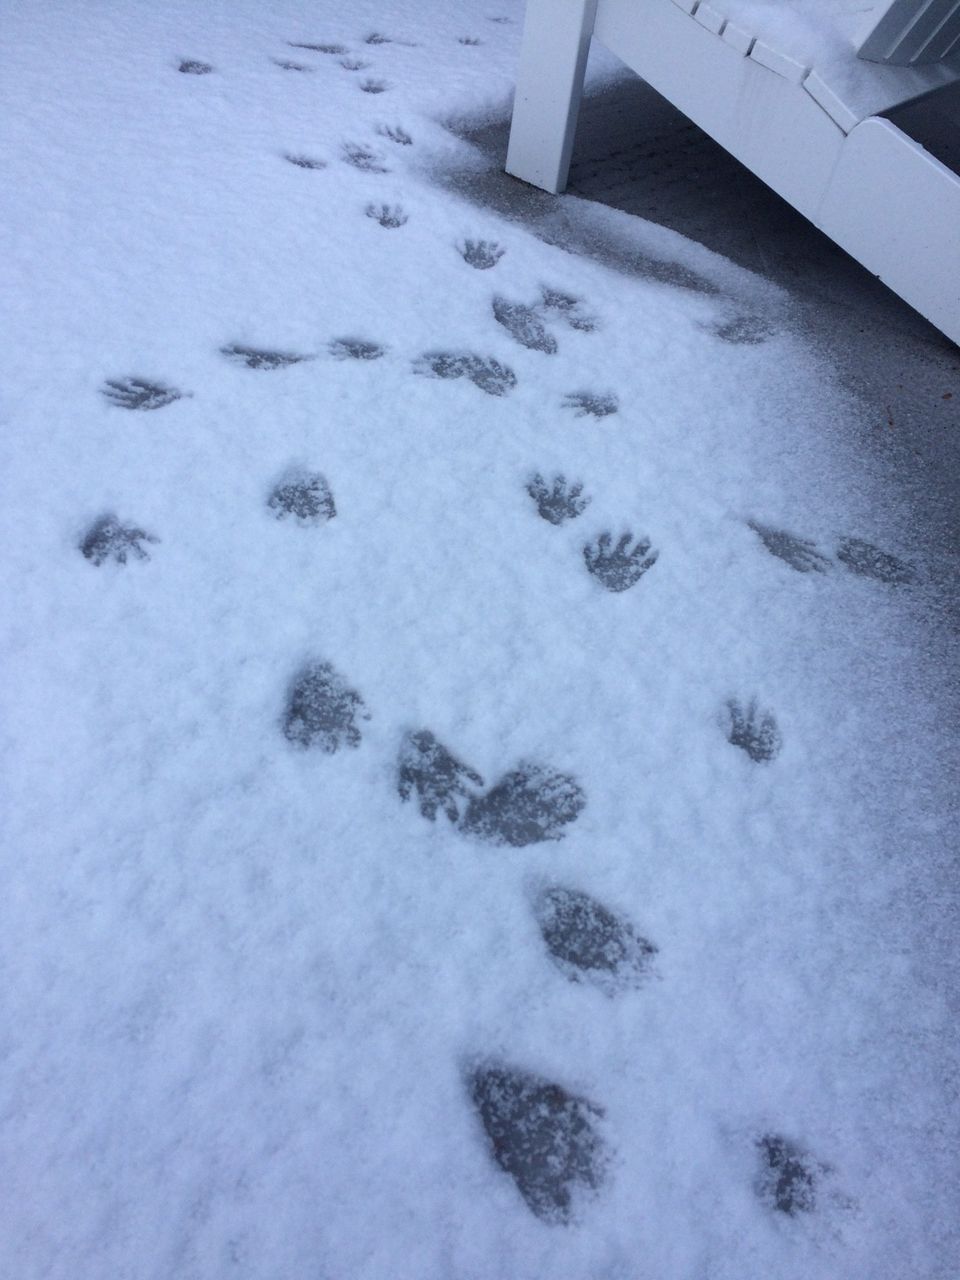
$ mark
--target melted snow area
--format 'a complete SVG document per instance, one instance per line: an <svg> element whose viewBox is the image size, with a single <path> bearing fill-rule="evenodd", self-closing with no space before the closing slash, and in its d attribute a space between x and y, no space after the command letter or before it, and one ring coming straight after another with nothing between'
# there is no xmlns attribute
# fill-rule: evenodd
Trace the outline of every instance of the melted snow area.
<svg viewBox="0 0 960 1280"><path fill-rule="evenodd" d="M0 534L3 550L0 859L0 1274L15 1280L928 1280L956 1275L957 1133L947 739L941 723L930 573L909 521L852 444L859 407L792 329L784 294L678 236L571 198L553 244L484 207L448 176L488 162L444 122L508 113L523 13L517 0L359 0L355 3L25 0L6 9L0 43L4 336L0 357ZM571 248L580 234L657 247L660 272L629 276Z"/></svg>

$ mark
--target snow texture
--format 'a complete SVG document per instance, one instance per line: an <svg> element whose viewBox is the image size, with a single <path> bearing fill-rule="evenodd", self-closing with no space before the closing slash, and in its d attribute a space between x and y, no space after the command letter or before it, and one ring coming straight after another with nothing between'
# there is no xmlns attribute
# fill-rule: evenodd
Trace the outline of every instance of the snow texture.
<svg viewBox="0 0 960 1280"><path fill-rule="evenodd" d="M670 230L573 197L539 200L446 124L507 117L522 30L521 0L359 0L355 3L23 0L4 9L0 83L0 276L8 320L0 353L0 538L6 606L0 613L0 1176L4 1190L0 1275L23 1280L693 1280L954 1280L959 1249L954 782L938 585L945 575L863 449L872 420L793 323L785 293Z"/></svg>

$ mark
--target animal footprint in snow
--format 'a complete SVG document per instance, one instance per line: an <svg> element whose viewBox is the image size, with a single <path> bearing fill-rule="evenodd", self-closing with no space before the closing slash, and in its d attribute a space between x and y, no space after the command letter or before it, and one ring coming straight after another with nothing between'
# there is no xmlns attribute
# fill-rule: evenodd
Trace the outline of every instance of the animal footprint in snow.
<svg viewBox="0 0 960 1280"><path fill-rule="evenodd" d="M354 144L344 144L341 149L342 158L344 162L364 172L383 174L389 172L382 157L366 146Z"/></svg>
<svg viewBox="0 0 960 1280"><path fill-rule="evenodd" d="M727 704L727 738L731 744L740 748L756 763L771 761L781 751L782 739L773 713L760 710L755 698L745 707L739 701L731 699Z"/></svg>
<svg viewBox="0 0 960 1280"><path fill-rule="evenodd" d="M296 155L287 153L284 157L290 163L298 167L309 170L321 170L327 167L328 162L303 155Z"/></svg>
<svg viewBox="0 0 960 1280"><path fill-rule="evenodd" d="M298 48L330 55L345 55L348 51L344 45L330 43L316 44L292 42L288 42L290 47Z"/></svg>
<svg viewBox="0 0 960 1280"><path fill-rule="evenodd" d="M532 1073L502 1063L476 1066L467 1076L467 1089L487 1137L493 1159L504 1172L509 1174L530 1210L543 1221L554 1224L568 1224L574 1212L574 1192L597 1189L603 1181L607 1159L605 1147L594 1123L604 1115L602 1109L586 1098L569 1093L563 1087Z"/></svg>
<svg viewBox="0 0 960 1280"><path fill-rule="evenodd" d="M790 534L785 531L772 528L753 521L748 521L748 526L761 540L764 546L770 554L782 560L797 572L825 572L830 566L830 560L818 551L814 542Z"/></svg>
<svg viewBox="0 0 960 1280"><path fill-rule="evenodd" d="M302 748L317 748L331 755L343 747L356 748L361 742L361 733L355 721L370 718L360 694L348 686L342 676L328 662L310 662L299 672L290 691L283 719L283 732L288 741Z"/></svg>
<svg viewBox="0 0 960 1280"><path fill-rule="evenodd" d="M485 359L478 357L471 357L465 374L478 389L495 396L503 396L516 386L516 378L512 370L493 359Z"/></svg>
<svg viewBox="0 0 960 1280"><path fill-rule="evenodd" d="M755 1186L759 1198L771 1208L792 1217L815 1210L817 1203L818 1184L823 1175L830 1172L829 1167L819 1163L800 1147L782 1136L766 1134L756 1142L760 1160L760 1167Z"/></svg>
<svg viewBox="0 0 960 1280"><path fill-rule="evenodd" d="M113 514L104 514L89 528L80 544L81 553L97 567L110 559L119 564L125 564L129 555L140 560L148 560L149 556L142 543L157 543L159 539L132 525L123 525Z"/></svg>
<svg viewBox="0 0 960 1280"><path fill-rule="evenodd" d="M434 822L439 808L452 823L458 821L460 799L472 797L467 784L482 787L483 779L478 773L460 761L429 731L423 730L405 735L400 752L398 774L398 791L402 801L407 801L416 792L421 815Z"/></svg>
<svg viewBox="0 0 960 1280"><path fill-rule="evenodd" d="M416 373L448 380L466 377L485 393L496 396L503 396L516 386L516 377L512 370L491 358L484 358L467 353L433 352L424 355L415 362L414 369Z"/></svg>
<svg viewBox="0 0 960 1280"><path fill-rule="evenodd" d="M527 485L527 492L536 504L540 516L554 525L561 525L564 521L578 517L589 506L590 498L582 496L582 483L569 484L563 475L556 475L550 487L538 472Z"/></svg>
<svg viewBox="0 0 960 1280"><path fill-rule="evenodd" d="M398 126L393 126L381 125L377 127L377 134L399 145L407 146L412 145L413 140L410 134L402 128Z"/></svg>
<svg viewBox="0 0 960 1280"><path fill-rule="evenodd" d="M162 384L148 382L137 378L130 377L124 379L107 381L100 392L114 405L130 410L154 410L168 405L184 397L184 393Z"/></svg>
<svg viewBox="0 0 960 1280"><path fill-rule="evenodd" d="M182 60L179 65L179 71L184 74L203 75L211 73L214 69L211 65L201 61L195 60Z"/></svg>
<svg viewBox="0 0 960 1280"><path fill-rule="evenodd" d="M331 341L328 347L328 351L335 359L342 360L350 359L365 361L374 360L384 355L386 349L378 343L357 338L342 338Z"/></svg>
<svg viewBox="0 0 960 1280"><path fill-rule="evenodd" d="M586 797L576 780L551 768L522 762L516 769L508 773L485 794L469 800L459 828L465 834L490 844L523 847L534 843L562 839L564 827L576 820L586 803Z"/></svg>
<svg viewBox="0 0 960 1280"><path fill-rule="evenodd" d="M472 267L479 270L493 269L503 256L505 251L501 248L497 242L482 240L466 240L457 248L465 262Z"/></svg>
<svg viewBox="0 0 960 1280"><path fill-rule="evenodd" d="M884 583L897 585L910 583L916 580L916 571L914 567L868 542L858 538L844 538L837 549L837 559L850 571L860 576L869 577Z"/></svg>
<svg viewBox="0 0 960 1280"><path fill-rule="evenodd" d="M364 43L374 46L388 44L395 44L412 48L417 47L415 43L396 39L379 32L373 32L365 38Z"/></svg>
<svg viewBox="0 0 960 1280"><path fill-rule="evenodd" d="M584 311L582 301L574 296L553 288L543 288L541 308L553 318L563 321L570 328L584 332L593 332L597 327L597 319Z"/></svg>
<svg viewBox="0 0 960 1280"><path fill-rule="evenodd" d="M468 374L472 357L461 353L434 352L423 355L415 363L415 372L427 376L433 376L441 379L450 380L459 378Z"/></svg>
<svg viewBox="0 0 960 1280"><path fill-rule="evenodd" d="M618 412L619 404L616 396L612 394L598 393L586 391L580 391L567 394L563 402L563 407L573 409L577 417L592 416L598 419Z"/></svg>
<svg viewBox="0 0 960 1280"><path fill-rule="evenodd" d="M368 69L371 64L360 59L352 58L345 58L340 60L340 66L349 71L356 71Z"/></svg>
<svg viewBox="0 0 960 1280"><path fill-rule="evenodd" d="M457 42L462 45L472 47L480 46L483 42L481 40L475 37L459 37Z"/></svg>
<svg viewBox="0 0 960 1280"><path fill-rule="evenodd" d="M548 331L534 310L522 304L510 302L502 297L495 297L492 304L495 319L503 326L515 341L526 348L550 354L557 353L557 344L555 339Z"/></svg>
<svg viewBox="0 0 960 1280"><path fill-rule="evenodd" d="M408 220L408 216L400 205L391 206L384 204L379 205L369 204L365 209L366 216L376 221L383 227L389 229L395 229L405 225Z"/></svg>
<svg viewBox="0 0 960 1280"><path fill-rule="evenodd" d="M301 63L288 60L284 60L272 59L275 65L282 69L289 71L302 72L311 72L313 68Z"/></svg>
<svg viewBox="0 0 960 1280"><path fill-rule="evenodd" d="M291 516L301 525L316 525L327 522L336 516L334 497L324 476L318 473L295 471L287 474L274 488L268 500L268 507L274 511L279 521Z"/></svg>
<svg viewBox="0 0 960 1280"><path fill-rule="evenodd" d="M570 980L588 982L610 995L641 984L648 975L652 957L657 953L657 947L637 934L630 921L616 914L585 893L560 885L543 890L534 903L534 913L546 946L555 964Z"/></svg>
<svg viewBox="0 0 960 1280"><path fill-rule="evenodd" d="M588 570L608 591L621 592L635 585L646 572L656 563L659 553L651 550L650 540L641 538L634 540L632 533L625 532L612 550L612 534L604 532L594 543L584 546L583 555Z"/></svg>
<svg viewBox="0 0 960 1280"><path fill-rule="evenodd" d="M381 80L368 78L360 84L360 90L366 93L376 95L384 92L390 87L387 83Z"/></svg>
<svg viewBox="0 0 960 1280"><path fill-rule="evenodd" d="M286 367L314 359L315 356L258 349L236 344L219 349L224 356L251 369L270 370Z"/></svg>

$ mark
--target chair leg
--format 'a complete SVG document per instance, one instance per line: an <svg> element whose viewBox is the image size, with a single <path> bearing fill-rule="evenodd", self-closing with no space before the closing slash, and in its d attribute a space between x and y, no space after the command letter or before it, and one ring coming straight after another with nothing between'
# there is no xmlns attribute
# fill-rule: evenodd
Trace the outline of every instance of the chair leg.
<svg viewBox="0 0 960 1280"><path fill-rule="evenodd" d="M506 166L506 172L549 192L558 193L566 186L589 46L594 23L597 0L527 0L525 22Z"/></svg>

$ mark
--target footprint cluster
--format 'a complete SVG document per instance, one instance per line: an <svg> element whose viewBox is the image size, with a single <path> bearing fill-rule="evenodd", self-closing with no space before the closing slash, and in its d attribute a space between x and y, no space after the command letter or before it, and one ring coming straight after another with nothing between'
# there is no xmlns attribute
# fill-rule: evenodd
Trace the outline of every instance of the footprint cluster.
<svg viewBox="0 0 960 1280"><path fill-rule="evenodd" d="M456 757L429 729L407 733L400 748L397 775L398 794L403 801L415 798L422 815L433 822L441 810L462 834L488 844L518 847L562 838L564 827L575 820L586 804L584 793L575 779L551 768L528 762L520 763L484 792L482 775Z"/></svg>
<svg viewBox="0 0 960 1280"><path fill-rule="evenodd" d="M544 288L538 301L529 305L497 295L493 300L493 314L497 321L519 345L548 354L555 354L559 348L558 342L551 329L552 325L561 324L582 332L593 332L597 327L597 319L585 311L581 300L560 290ZM467 261L467 253L462 254Z"/></svg>
<svg viewBox="0 0 960 1280"><path fill-rule="evenodd" d="M594 1101L515 1063L474 1059L463 1068L464 1087L494 1164L509 1177L532 1214L548 1224L572 1222L579 1198L600 1190L612 1159L603 1131L604 1109ZM395 786L400 803L413 805L429 824L444 819L458 838L493 849L522 849L563 840L588 803L579 779L540 761L513 761L488 784L480 772L453 752L427 727L404 733L395 763ZM530 926L540 941L548 973L612 999L640 991L652 976L659 949L625 914L570 883L540 884L529 900ZM280 708L279 732L293 750L328 755L357 750L372 714L361 693L327 657L312 657L292 675ZM526 351L551 357L572 331L590 335L599 322L582 300L563 289L544 286L532 301L500 291L485 300L494 329ZM767 1132L755 1138L755 1194L771 1211L795 1217L816 1210L833 1170L783 1134ZM827 573L835 566L890 585L914 582L915 568L861 538L844 537L828 555L813 541L751 519L748 524L767 552L800 573ZM618 595L634 589L657 564L660 553L648 537L622 527L604 530L581 544L582 566L601 589ZM265 500L276 521L319 529L338 516L334 493L324 473L297 468L282 475ZM505 397L519 385L516 372L493 356L455 349L425 351L412 361L413 374L443 381L463 380L491 397ZM755 700L730 698L718 718L724 737L754 765L771 765L783 747L777 718ZM147 560L158 536L105 512L88 527L78 547L94 566ZM581 518L593 499L581 481L536 472L524 486L540 518L555 528ZM163 382L130 375L106 381L100 392L112 407L137 412L160 410L191 395ZM268 373L317 359L319 355L230 343L219 348L222 357L245 369ZM562 399L562 408L578 418L606 419L620 412L617 393L588 387L570 391ZM387 353L385 345L349 334L331 339L324 348L330 359L371 365ZM484 272L498 268L507 250L495 240L469 237L455 246L466 268ZM348 140L340 148L341 162L372 178L390 172L387 158L376 145ZM338 42L289 42L289 48L329 59L350 75L377 69ZM727 343L756 343L768 336L760 321L738 318L716 332ZM400 230L410 219L401 205L370 201L364 215L386 230ZM375 134L392 147L411 147L414 139L402 125L380 123ZM290 151L282 157L298 169L320 171L329 166L325 159ZM391 85L377 73L353 82L367 95L385 94ZM406 43L374 30L363 39L364 52ZM324 64L274 57L281 70L310 74ZM214 72L207 62L184 58L178 71L195 76ZM480 46L479 37L457 37L463 47Z"/></svg>
<svg viewBox="0 0 960 1280"><path fill-rule="evenodd" d="M844 537L838 543L834 552L836 560L844 569L858 576L869 578L890 585L902 585L917 581L917 572L915 567L865 540L853 537ZM750 519L746 524L758 537L768 552L800 573L826 573L834 566L830 556L818 548L815 542Z"/></svg>

